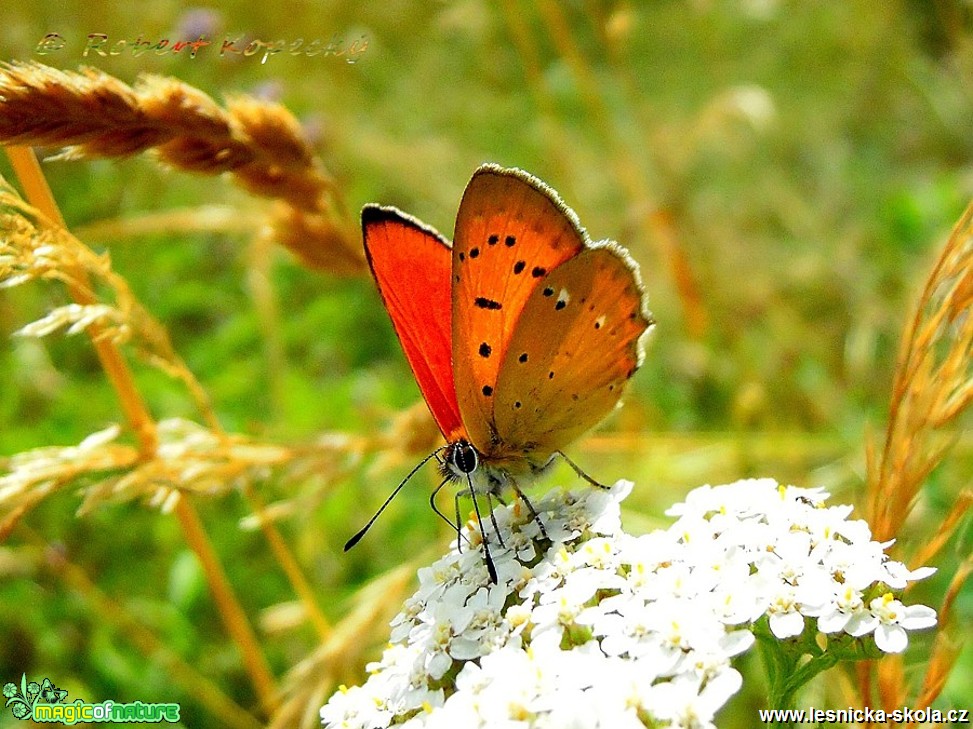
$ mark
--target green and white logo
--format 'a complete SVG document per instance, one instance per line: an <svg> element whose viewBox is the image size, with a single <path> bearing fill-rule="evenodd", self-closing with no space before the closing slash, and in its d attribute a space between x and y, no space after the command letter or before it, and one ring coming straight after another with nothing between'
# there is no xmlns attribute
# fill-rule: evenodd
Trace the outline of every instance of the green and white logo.
<svg viewBox="0 0 973 729"><path fill-rule="evenodd" d="M146 723L177 722L180 717L180 705L176 703L147 703L139 701L128 703L121 703L109 700L93 704L77 699L73 702L66 702L68 691L56 688L47 677L39 684L35 681L27 682L25 673L21 679L19 688L15 683L10 682L3 685L3 695L6 699L5 707L9 708L15 718L42 723L58 723L72 725L80 721L89 722L142 722Z"/></svg>

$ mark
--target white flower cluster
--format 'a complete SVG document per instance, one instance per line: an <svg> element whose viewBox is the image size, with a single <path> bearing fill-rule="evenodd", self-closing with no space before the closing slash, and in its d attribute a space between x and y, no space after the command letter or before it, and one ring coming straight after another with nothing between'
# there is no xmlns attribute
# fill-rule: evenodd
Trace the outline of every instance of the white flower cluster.
<svg viewBox="0 0 973 729"><path fill-rule="evenodd" d="M610 491L554 492L535 504L550 540L544 540L537 523L519 502L494 512L504 544L489 534L499 584L490 584L476 529L471 524L464 533L472 544L419 571L420 588L392 623L391 643L363 686L340 689L320 711L325 726L368 729L396 724L406 727L711 727L716 712L740 687L742 678L729 661L754 644L753 624L766 614L772 634L781 639L801 634L812 617L820 631L861 637L872 632L877 647L890 653L905 649L908 630L934 625L936 613L924 606L905 607L889 593L933 572L929 568L911 572L884 554L884 545L872 541L866 523L847 520L851 507L823 507L824 491L780 486L770 478L697 489L668 513L678 519L668 530L635 537L620 531L619 505L632 488L629 482L618 482Z"/></svg>

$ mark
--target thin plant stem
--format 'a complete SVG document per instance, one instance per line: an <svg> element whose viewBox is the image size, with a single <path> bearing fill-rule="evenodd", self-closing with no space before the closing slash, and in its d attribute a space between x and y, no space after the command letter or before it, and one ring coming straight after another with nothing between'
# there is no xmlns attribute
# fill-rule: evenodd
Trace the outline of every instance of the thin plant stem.
<svg viewBox="0 0 973 729"><path fill-rule="evenodd" d="M316 600L314 592L284 539L272 520L265 515L265 506L257 493L248 485L244 485L244 493L253 510L256 519L277 560L302 603L306 612L318 635L323 641L329 639L332 633L332 628Z"/></svg>
<svg viewBox="0 0 973 729"><path fill-rule="evenodd" d="M274 414L279 416L283 415L286 402L286 356L281 336L280 309L275 289L271 281L270 271L273 259L274 241L265 230L255 235L248 249L247 281L248 287L263 336L270 398Z"/></svg>
<svg viewBox="0 0 973 729"><path fill-rule="evenodd" d="M249 622L233 591L197 513L185 495L180 495L175 504L175 510L188 544L199 559L222 618L231 636L241 650L244 664L256 691L263 711L267 715L272 714L277 702L275 682Z"/></svg>
<svg viewBox="0 0 973 729"><path fill-rule="evenodd" d="M662 209L653 195L637 162L638 156L631 147L623 144L624 135L613 122L613 112L604 97L599 81L575 39L561 4L550 0L534 0L556 48L574 75L583 102L586 106L593 126L599 131L610 153L610 159L616 178L638 210L646 211L637 218L646 240L654 245L659 260L670 267L670 274L680 300L689 333L696 338L702 339L708 326L708 316L691 266L676 235L671 216Z"/></svg>

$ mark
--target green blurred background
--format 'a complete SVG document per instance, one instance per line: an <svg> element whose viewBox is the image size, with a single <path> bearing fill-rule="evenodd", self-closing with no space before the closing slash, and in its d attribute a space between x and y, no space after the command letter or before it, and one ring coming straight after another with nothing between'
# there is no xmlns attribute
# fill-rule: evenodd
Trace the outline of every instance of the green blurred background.
<svg viewBox="0 0 973 729"><path fill-rule="evenodd" d="M407 3L130 3L6 0L0 30L0 59L37 60L65 70L87 63L131 84L141 72L172 75L219 99L242 92L280 101L299 117L352 212L368 201L395 204L449 235L462 191L476 165L486 161L525 168L557 189L594 238L615 238L638 259L658 324L623 409L569 453L601 481L636 480L628 518L633 531L664 525L663 510L694 486L761 474L804 486L823 485L843 502L858 502L863 490L865 436L882 434L899 335L935 255L973 194L973 10L965 2L795 2L748 0L640 3L531 1ZM419 396L371 281L309 272L282 251L275 253L270 277L283 314L275 331L285 361L273 364L250 284L249 234L230 233L156 234L121 240L85 239L110 257L146 307L168 327L177 350L209 391L225 428L271 442L308 442L324 431L375 434ZM244 672L211 602L201 573L172 518L135 503L109 506L78 520L76 489L66 489L46 501L25 520L28 526L242 703L254 705ZM219 726L83 599L44 569L19 568L23 535L16 532L4 547L0 595L0 682L44 675L88 700L182 701L187 726ZM312 477L297 485L271 474L255 484L268 502L298 496L311 506L282 524L331 618L341 618L349 595L367 578L450 536L425 505L434 474L417 478L359 548L345 556L340 548L409 467L374 470L369 458L338 483ZM62 287L32 284L0 294L0 456L49 444L71 444L123 417L88 342L81 337L11 338L12 332L69 299ZM139 157L123 161L47 162L43 166L70 227L80 232L98 221L202 205L267 209L225 180L185 175ZM294 598L261 536L239 528L247 504L233 494L196 503L251 617ZM354 63L332 56L221 57L214 46L197 55L81 56L89 32L115 39L215 37L368 44ZM961 439L950 460L934 473L910 529L929 535L973 472L971 441ZM198 417L184 390L160 373L136 362L136 380L156 417ZM279 675L311 651L316 638L306 625L264 636L270 663ZM936 606L970 539L965 532L947 548L940 573L914 592L914 599ZM972 659L967 649L942 701L967 706ZM731 725L747 726L759 685L729 708ZM64 49L41 57L35 47L51 31L65 39ZM921 664L929 648L920 636L906 665ZM973 595L966 589L956 609L969 622ZM561 470L546 485L572 480Z"/></svg>

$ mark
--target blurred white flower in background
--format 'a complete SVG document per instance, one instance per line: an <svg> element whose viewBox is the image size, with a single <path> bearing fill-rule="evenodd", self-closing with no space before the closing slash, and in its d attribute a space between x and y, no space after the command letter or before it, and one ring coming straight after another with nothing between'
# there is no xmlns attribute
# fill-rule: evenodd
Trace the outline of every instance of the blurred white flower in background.
<svg viewBox="0 0 973 729"><path fill-rule="evenodd" d="M370 729L395 723L408 727L712 727L716 713L740 687L743 680L730 661L755 644L754 626L765 618L771 634L782 641L812 630L871 641L884 652L901 652L908 644L908 631L935 625L935 611L922 605L904 606L892 591L934 572L928 568L911 571L888 558L863 521L849 521L850 507L825 507L823 490L781 486L769 478L696 489L666 513L678 519L669 529L635 537L621 531L619 506L633 486L622 480L606 491L553 492L535 504L549 539L519 501L494 512L504 544L488 533L500 583L490 584L475 524L466 526L463 552L454 550L419 574L420 587L392 623L391 643L379 661L368 666L369 678L361 687L341 688L320 711L324 726Z"/></svg>

